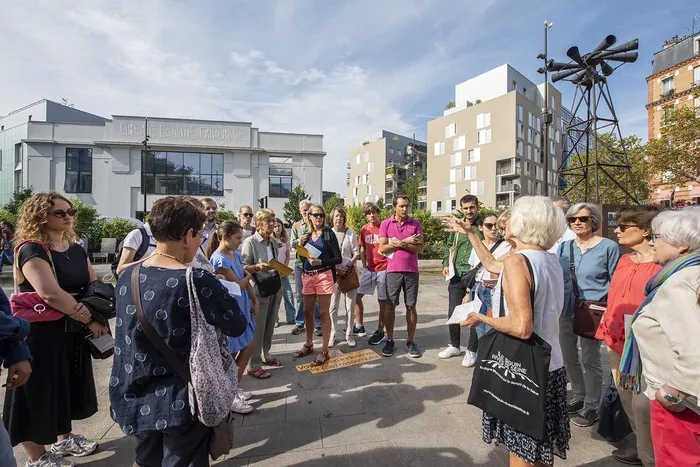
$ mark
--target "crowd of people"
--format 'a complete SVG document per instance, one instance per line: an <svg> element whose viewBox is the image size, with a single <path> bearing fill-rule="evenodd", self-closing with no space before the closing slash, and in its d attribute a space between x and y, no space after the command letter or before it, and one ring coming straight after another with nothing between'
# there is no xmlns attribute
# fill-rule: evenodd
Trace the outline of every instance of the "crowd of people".
<svg viewBox="0 0 700 467"><path fill-rule="evenodd" d="M0 436L0 465L15 465L11 447L22 444L30 467L70 466L69 456L89 456L97 450L98 443L72 431L72 421L92 417L98 410L91 358L114 358L109 382L110 414L125 434L136 438L136 466L209 465L213 439L224 431L228 412L248 414L254 410L244 377L269 379L283 363L271 354L273 333L284 322L306 338L294 356L322 366L340 339L351 349L366 335L364 315L366 295L375 296L379 310L377 328L367 341L388 358L395 354L395 315L402 298L406 313L406 356L419 359L424 351L416 342L419 277L418 258L424 243L422 224L409 216L409 198L396 195L391 217L380 222L380 208L371 202L362 206L366 224L355 232L342 205L327 214L322 205L302 201L299 206L300 220L291 225L291 236L272 210L240 207L237 221L218 222L215 200L170 195L154 202L148 223L127 235L114 270L113 315L88 304L98 279L83 248L76 243L72 202L57 193L37 193L24 203L17 229L2 225L2 260L14 267L15 293L10 300L0 292L0 358L9 372ZM468 194L461 199L459 213L442 218L449 233L442 264L448 290L447 317L460 305L478 300L482 304L459 323L448 325L449 345L437 354L442 360L462 356L462 328L469 328L462 365L479 371L491 352L508 353L504 343L547 349L533 354L547 370L542 376L542 435L535 436L505 415L483 409L483 441L501 443L509 450L511 465L553 464L555 455L565 459L571 436L570 423L587 428L599 422L604 379L612 379L637 441L634 449L613 451L613 457L626 464L669 466L696 465L700 460L700 354L690 337L700 331L700 208L666 211L657 206L634 206L618 211L617 242L599 236L602 216L595 204L570 204L566 198L522 197L506 213L479 213L479 198ZM197 359L213 348L218 374L203 375ZM483 393L498 393L497 387L484 387L486 376L479 387ZM203 388L201 381L208 376L218 383ZM338 329L342 309L346 328ZM113 330L104 317L113 317ZM322 338L316 351L314 337Z"/></svg>

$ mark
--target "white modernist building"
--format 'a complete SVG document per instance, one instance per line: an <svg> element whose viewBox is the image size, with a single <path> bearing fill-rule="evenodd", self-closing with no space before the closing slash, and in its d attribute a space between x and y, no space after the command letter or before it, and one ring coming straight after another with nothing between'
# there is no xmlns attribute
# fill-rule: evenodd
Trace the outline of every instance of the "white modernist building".
<svg viewBox="0 0 700 467"><path fill-rule="evenodd" d="M283 214L283 205L295 185L302 184L314 200L322 200L323 158L323 137L319 135L261 132L250 123L240 122L143 117L139 116L114 116L108 119L47 100L42 100L0 118L0 204L8 202L13 193L30 186L35 192L53 190L96 207L102 216L141 217L145 206L147 212L156 200L167 195L189 194L199 198L210 197L234 212L244 203L258 209L260 199L267 197L267 204L280 218ZM149 137L147 151L144 145L146 131Z"/></svg>

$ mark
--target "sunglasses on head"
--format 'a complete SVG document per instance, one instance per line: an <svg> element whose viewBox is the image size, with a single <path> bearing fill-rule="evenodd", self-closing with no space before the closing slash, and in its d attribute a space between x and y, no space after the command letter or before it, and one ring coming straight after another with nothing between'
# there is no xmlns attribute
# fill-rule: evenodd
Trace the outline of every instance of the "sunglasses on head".
<svg viewBox="0 0 700 467"><path fill-rule="evenodd" d="M71 217L75 217L76 213L77 213L76 209L71 208L67 210L57 210L50 213L52 215L58 218L64 218L67 216Z"/></svg>
<svg viewBox="0 0 700 467"><path fill-rule="evenodd" d="M618 227L619 228L621 232L625 232L627 229L631 228L638 227L637 225L633 224L619 224Z"/></svg>
<svg viewBox="0 0 700 467"><path fill-rule="evenodd" d="M585 223L589 221L590 220L590 216L582 216L578 217L569 217L568 216L567 221L569 224L573 224L576 223L577 220L581 222L581 223Z"/></svg>
<svg viewBox="0 0 700 467"><path fill-rule="evenodd" d="M309 215L315 218L325 218L325 214L323 213L311 213Z"/></svg>
<svg viewBox="0 0 700 467"><path fill-rule="evenodd" d="M492 229L496 227L496 224L494 223L483 223L483 226L487 229Z"/></svg>

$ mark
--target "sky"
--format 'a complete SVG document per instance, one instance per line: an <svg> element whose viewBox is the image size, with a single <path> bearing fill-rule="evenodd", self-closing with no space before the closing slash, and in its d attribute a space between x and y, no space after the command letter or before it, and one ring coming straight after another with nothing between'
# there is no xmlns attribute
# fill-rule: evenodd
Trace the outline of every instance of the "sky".
<svg viewBox="0 0 700 467"><path fill-rule="evenodd" d="M116 0L0 0L0 116L43 98L60 102L63 98L80 109L107 117L120 114L162 117L247 121L264 131L297 132L324 135L324 189L345 193L346 164L351 150L370 135L383 129L424 140L428 121L441 116L446 103L454 99L454 85L507 62L537 84L544 78L535 71L543 64L536 57L543 49L543 21L554 22L549 34L549 57L565 62L567 48L577 44L583 53L591 50L609 33L617 36L619 44L639 37L639 61L622 66L611 77L609 83L624 136L632 134L647 139L646 77L651 74L651 60L666 38L690 33L694 15L700 31L700 2L693 0L660 3L647 0L623 1L410 0L249 0ZM572 102L573 84L557 82L566 106Z"/></svg>

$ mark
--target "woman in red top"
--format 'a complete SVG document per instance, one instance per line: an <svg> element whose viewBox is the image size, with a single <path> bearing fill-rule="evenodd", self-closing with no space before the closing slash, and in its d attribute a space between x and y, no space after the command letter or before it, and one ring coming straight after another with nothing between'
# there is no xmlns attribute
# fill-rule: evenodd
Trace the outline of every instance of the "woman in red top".
<svg viewBox="0 0 700 467"><path fill-rule="evenodd" d="M650 404L643 392L634 396L632 391L620 388L618 379L620 362L626 335L625 317L633 315L645 298L645 286L661 267L653 262L653 248L648 244L651 233L651 221L661 210L661 206L643 205L628 208L618 212L618 226L615 230L620 246L631 249L632 253L623 255L620 259L611 280L607 302L607 308L595 337L604 340L607 345L610 364L624 410L636 435L637 443L636 449L616 450L611 453L615 459L625 464L654 466L654 453L651 436L650 421Z"/></svg>

